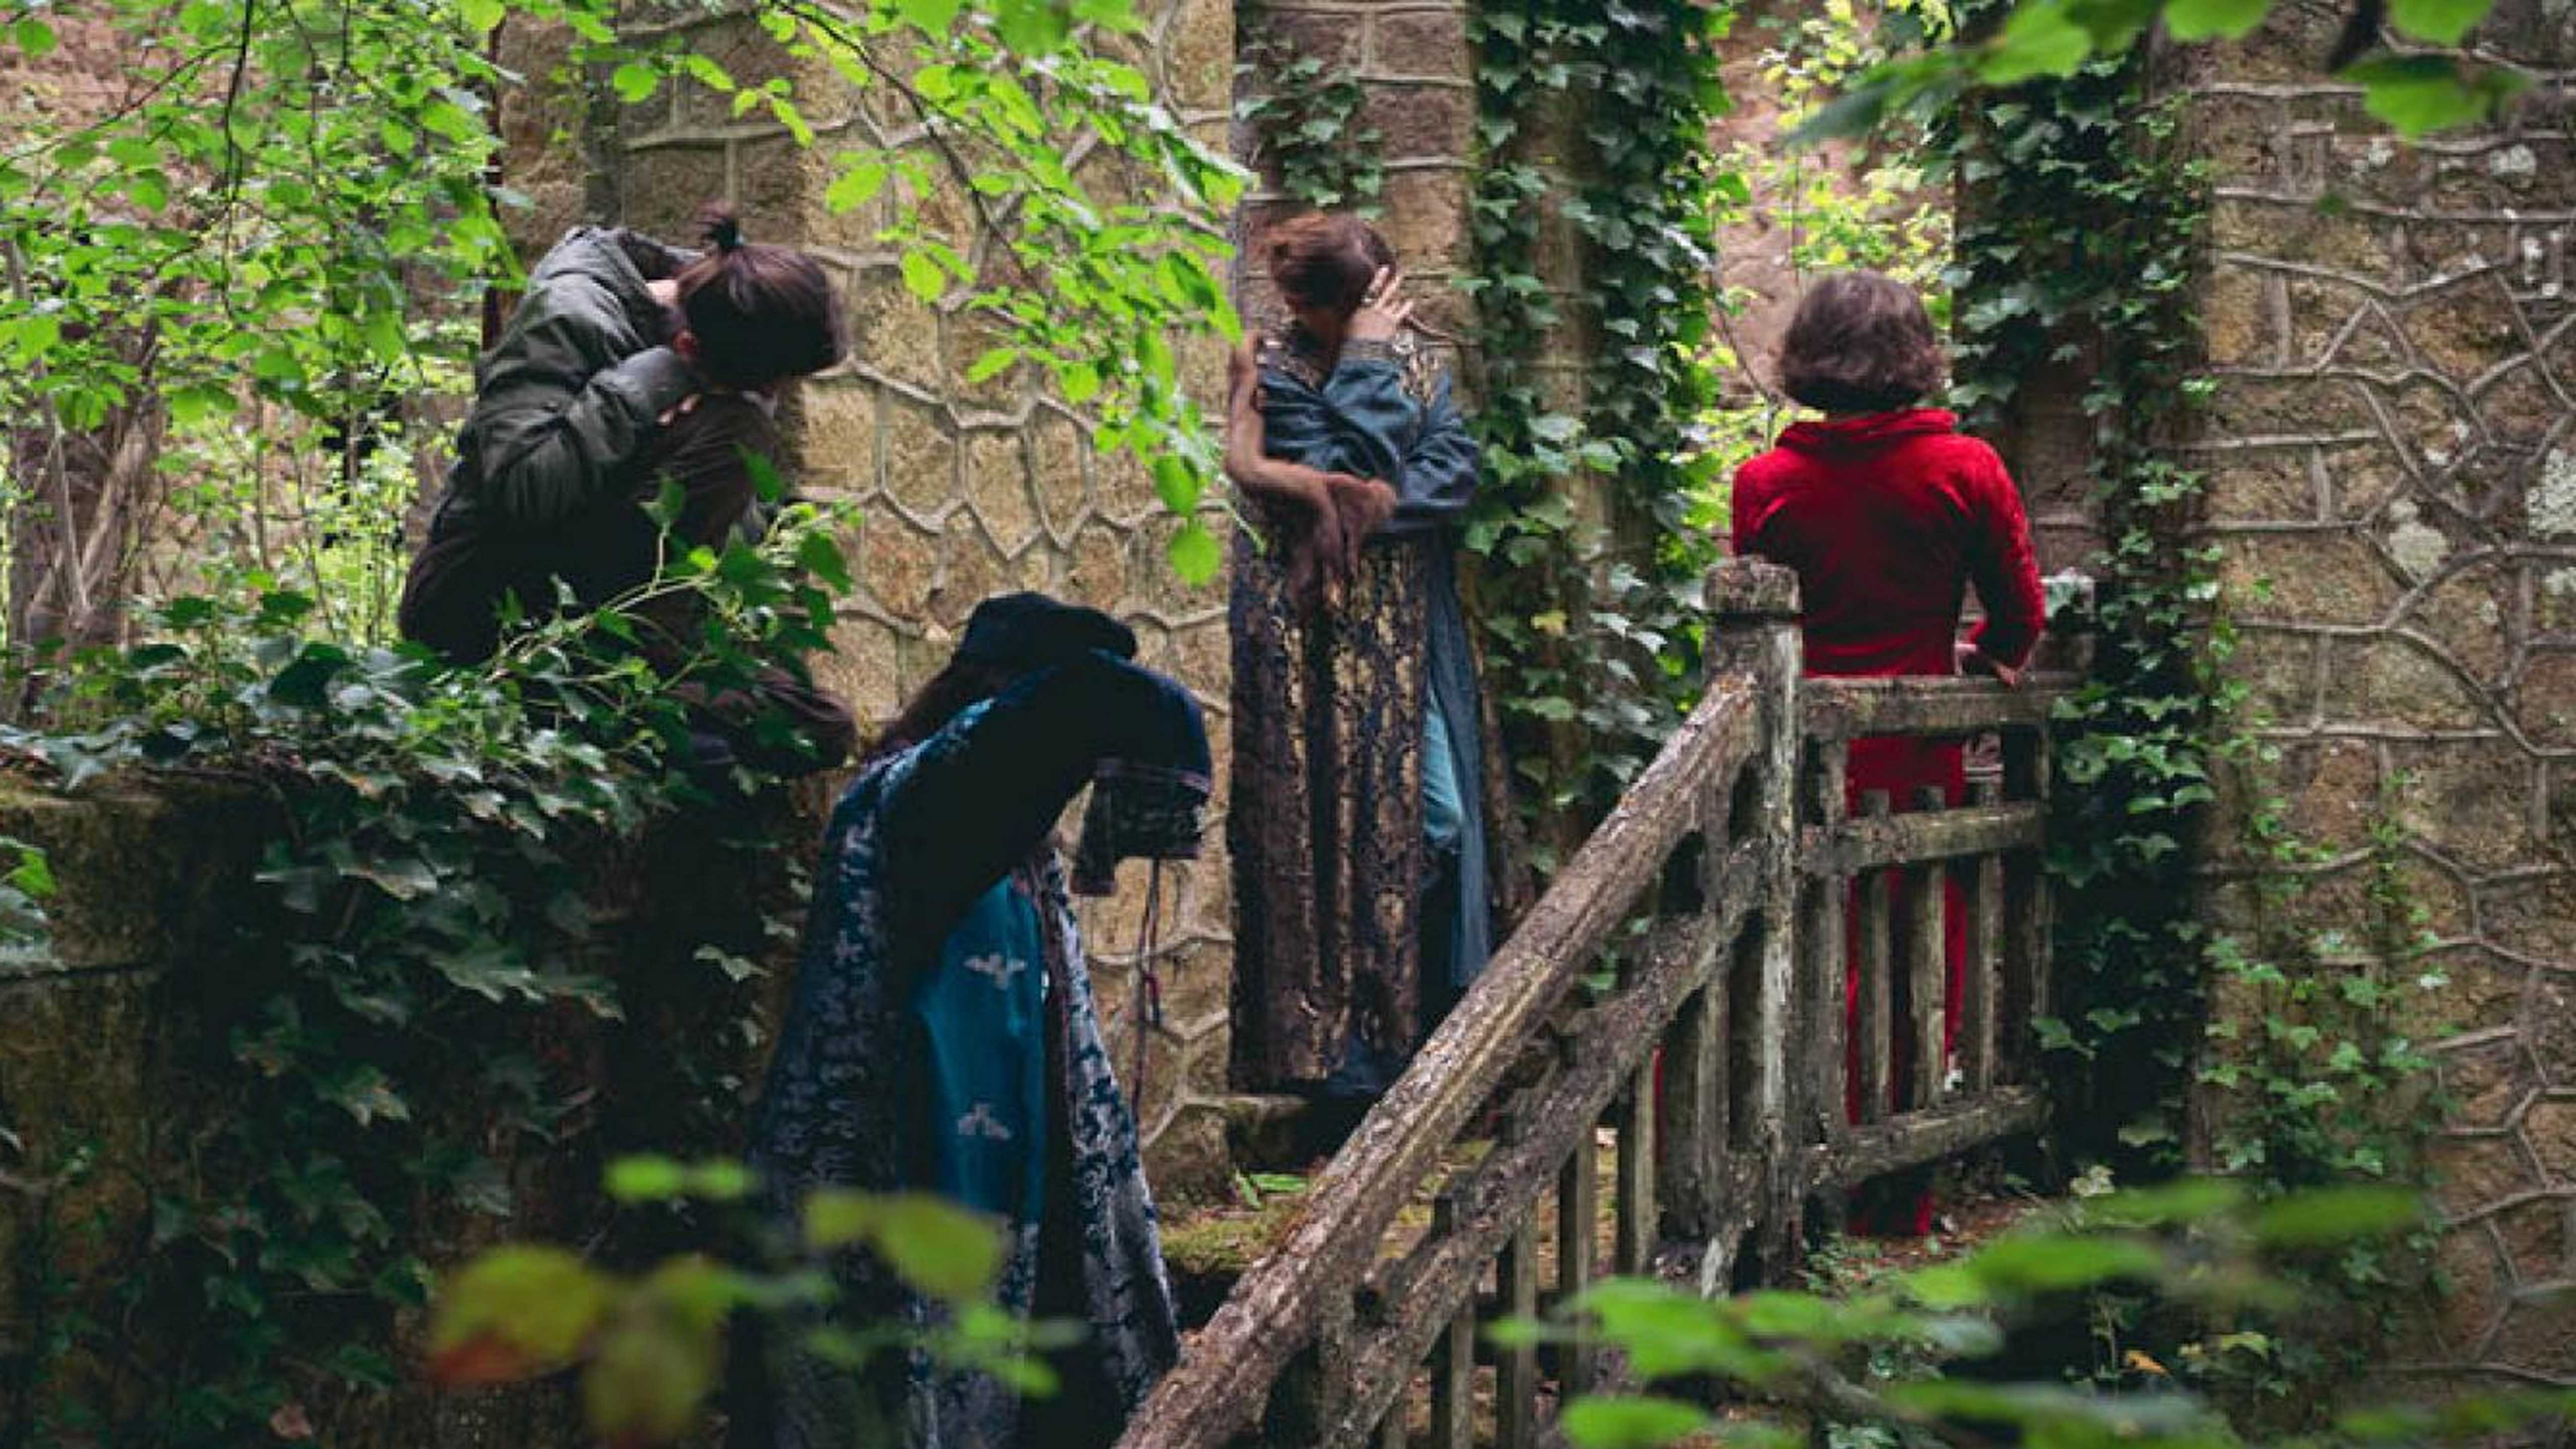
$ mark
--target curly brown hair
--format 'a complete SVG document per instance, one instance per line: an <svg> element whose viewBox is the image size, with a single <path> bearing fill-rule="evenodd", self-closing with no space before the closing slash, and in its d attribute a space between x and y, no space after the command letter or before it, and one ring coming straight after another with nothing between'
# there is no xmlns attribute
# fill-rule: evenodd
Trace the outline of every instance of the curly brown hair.
<svg viewBox="0 0 2576 1449"><path fill-rule="evenodd" d="M1346 315L1356 310L1378 269L1395 265L1394 254L1384 238L1369 224L1345 213L1304 213L1287 218L1270 227L1264 237L1264 255L1270 278L1289 302Z"/></svg>
<svg viewBox="0 0 2576 1449"><path fill-rule="evenodd" d="M1831 273L1813 282L1801 300L1779 350L1776 372L1783 391L1800 403L1831 413L1890 411L1912 405L1941 388L1946 363L1941 346L1918 295L1906 285L1873 271Z"/></svg>

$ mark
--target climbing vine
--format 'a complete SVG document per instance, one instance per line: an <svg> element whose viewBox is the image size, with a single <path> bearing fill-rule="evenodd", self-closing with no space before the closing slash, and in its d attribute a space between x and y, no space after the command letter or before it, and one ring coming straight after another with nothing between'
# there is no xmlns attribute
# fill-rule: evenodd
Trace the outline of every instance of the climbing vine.
<svg viewBox="0 0 2576 1449"><path fill-rule="evenodd" d="M705 624L677 668L649 668L614 612L528 631L486 667L442 669L416 653L351 647L315 632L311 599L277 591L250 602L185 597L154 611L146 644L92 653L67 672L40 729L9 732L8 753L74 794L106 774L149 772L167 789L261 821L272 834L244 898L225 913L240 933L190 978L172 1068L222 1094L222 1111L168 1123L187 1143L175 1159L104 1161L40 1123L17 1123L18 1170L45 1210L93 1173L134 1174L150 1195L150 1233L105 1320L65 1312L15 1361L12 1442L49 1442L94 1427L118 1443L238 1444L305 1421L312 1406L398 1383L394 1323L426 1302L430 1252L477 1221L512 1217L531 1157L577 1163L615 1139L588 1063L629 1012L680 1005L700 1024L748 1014L742 959L764 949L761 899L793 907L774 850L741 858L739 899L707 903L692 980L615 981L594 861L635 839L647 822L693 807L757 843L756 812L712 801L758 782L686 767L693 721L672 692L744 690L776 659L822 647L833 617L827 589L847 582L823 515L790 509L767 544L683 556L645 594L696 598ZM705 1028L688 1035L708 1056L660 1053L605 1109L634 1111L660 1137L716 1145L740 1086L724 1055L753 1043Z"/></svg>
<svg viewBox="0 0 2576 1449"><path fill-rule="evenodd" d="M1365 89L1353 68L1302 51L1267 28L1260 12L1248 9L1241 20L1248 36L1236 68L1238 95L1236 114L1253 135L1255 169L1274 174L1279 191L1305 206L1374 218L1381 213L1385 176L1380 146L1384 136L1364 117Z"/></svg>
<svg viewBox="0 0 2576 1449"><path fill-rule="evenodd" d="M1719 208L1745 199L1744 178L1715 163L1707 127L1728 105L1712 43L1731 25L1731 9L1676 3L1608 7L1526 0L1480 9L1477 16L1479 131L1485 149L1471 208L1478 272L1469 282L1479 308L1481 487L1466 541L1479 560L1480 607L1519 798L1537 823L1542 868L1553 841L1600 813L1650 757L1696 685L1698 577L1716 542L1690 513L1715 463L1694 446L1693 423L1716 396L1708 346L1716 304L1712 239ZM1592 371L1577 383L1548 364L1575 328L1602 339Z"/></svg>
<svg viewBox="0 0 2576 1449"><path fill-rule="evenodd" d="M2136 53L2002 91L1966 111L1945 137L1961 184L1953 322L1959 400L1976 426L2009 434L2035 418L2035 379L2081 377L2076 403L2088 421L2094 504L2101 529L2092 667L2062 718L2051 864L2060 882L2055 1017L2041 1023L2042 1040L2065 1066L2056 1089L2065 1148L2124 1177L2172 1172L2201 1150L2221 1169L2275 1192L2359 1179L2416 1180L2428 1112L2425 1061L2406 1031L2417 999L2440 982L2422 967L2421 911L2407 895L2394 836L2383 827L2372 848L2363 908L2338 930L2321 930L2298 902L2319 856L2289 829L2245 686L2230 669L2236 646L2214 546L2197 532L2205 481L2175 456L2213 382L2200 371L2191 279L2200 272L2206 174L2178 133L2179 101L2157 93L2154 57ZM2315 1335L2245 1333L2230 1354L2191 1360L2223 1385L2271 1391L2326 1367ZM2384 1293L2408 1271L2399 1252L2377 1246L2348 1253L2318 1280L2348 1302ZM2210 887L2211 816L2224 792L2243 897Z"/></svg>

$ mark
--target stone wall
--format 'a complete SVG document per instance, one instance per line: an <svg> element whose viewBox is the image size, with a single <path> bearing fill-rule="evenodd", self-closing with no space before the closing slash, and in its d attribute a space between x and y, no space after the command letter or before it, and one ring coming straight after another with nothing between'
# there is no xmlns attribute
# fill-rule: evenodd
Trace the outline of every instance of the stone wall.
<svg viewBox="0 0 2576 1449"><path fill-rule="evenodd" d="M1112 610L1138 630L1141 661L1188 682L1207 708L1220 791L1202 858L1167 877L1159 962L1165 1025L1151 1033L1141 1113L1158 1182L1174 1196L1226 1190L1223 1124L1231 953L1230 872L1222 844L1230 670L1223 581L1193 589L1174 576L1163 550L1177 523L1133 459L1094 451L1088 418L1017 371L978 385L964 371L991 344L958 296L924 305L901 284L897 251L878 240L899 201L893 189L863 209L837 216L822 203L834 151L849 147L924 147L922 127L890 89L857 90L827 73L799 73L747 17L692 21L683 38L743 79L792 74L818 141L804 149L761 110L737 117L730 98L684 81L639 106L598 106L575 84L536 94L505 115L514 183L537 201L524 240L539 247L573 220L607 220L683 237L698 206L714 197L736 203L753 238L800 246L822 259L842 283L853 348L848 364L804 385L792 413L797 482L811 495L855 504L861 517L848 548L857 577L835 656L817 670L873 727L940 667L973 605L990 594L1031 587ZM1225 145L1232 101L1233 15L1228 0L1147 0L1148 30L1122 45L1178 116L1211 145ZM1146 867L1130 866L1120 897L1082 907L1111 1048L1125 1074L1135 1059L1134 972ZM1002 265L951 189L921 198L927 223L986 267ZM1193 392L1212 410L1222 401L1223 348L1207 338L1183 352ZM1110 174L1095 155L1085 176L1123 195L1150 200L1153 179ZM540 32L520 41L533 60L557 44Z"/></svg>
<svg viewBox="0 0 2576 1449"><path fill-rule="evenodd" d="M2428 1030L2450 1112L2437 1152L2445 1282L2427 1334L2399 1336L2406 1366L2570 1382L2576 1259L2576 874L2568 855L2576 790L2576 329L2576 300L2565 293L2576 176L2564 109L2533 99L2505 127L2401 145L2365 117L2353 90L2317 80L2339 11L2281 18L2252 45L2206 57L2191 94L2194 128L2216 170L2205 322L2216 406L2192 457L2214 480L2211 519L2247 643L2235 666L2268 713L2295 826L2336 853L2305 894L2321 919L2363 919L2367 833L2384 809L2402 839L2403 875L2441 945L2427 964L2449 977ZM2505 0L2481 34L2492 50L2559 78L2576 58L2576 29L2565 7ZM2213 831L2223 877L2232 829Z"/></svg>

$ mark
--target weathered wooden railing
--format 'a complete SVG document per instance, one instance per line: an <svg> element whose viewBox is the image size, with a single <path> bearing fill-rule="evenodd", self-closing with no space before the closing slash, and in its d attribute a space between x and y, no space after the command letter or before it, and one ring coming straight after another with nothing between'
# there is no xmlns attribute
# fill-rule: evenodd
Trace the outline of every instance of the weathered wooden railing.
<svg viewBox="0 0 2576 1449"><path fill-rule="evenodd" d="M2046 995L2047 885L2039 866L2051 688L1950 680L1801 681L1794 579L1782 570L1733 560L1712 576L1712 674L1705 701L1568 865L1405 1073L1318 1177L1284 1242L1252 1268L1128 1427L1121 1449L1210 1449L1251 1432L1276 1445L1467 1444L1534 1445L1551 1403L1592 1385L1602 1367L1588 1350L1479 1346L1480 1322L1533 1312L1609 1273L1691 1276L1706 1293L1790 1270L1809 1199L2034 1127L2043 1111L2023 1043ZM1926 798L1901 815L1873 796L1855 819L1844 810L1848 743L1864 735L1965 736L1999 732L2004 768L1960 803ZM1944 1043L1943 879L1960 884L1970 943L1955 1045ZM1858 930L1858 1123L1846 1121L1846 934ZM1911 1009L1895 1020L1900 971ZM1404 1211L1428 1198L1427 1228ZM1616 984L1586 982L1606 960Z"/></svg>

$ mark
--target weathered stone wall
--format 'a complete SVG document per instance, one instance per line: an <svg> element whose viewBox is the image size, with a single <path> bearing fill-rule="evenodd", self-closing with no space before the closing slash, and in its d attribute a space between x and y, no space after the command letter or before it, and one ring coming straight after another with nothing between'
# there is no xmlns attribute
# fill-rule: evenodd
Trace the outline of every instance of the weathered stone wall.
<svg viewBox="0 0 2576 1449"><path fill-rule="evenodd" d="M2508 126L2402 145L2366 117L2353 90L2316 79L2339 10L2303 6L2244 48L2209 56L2192 91L2193 126L2217 173L2204 314L2216 405L2192 457L2214 481L2210 517L2247 642L2234 667L2268 711L2295 826L2336 853L2311 881L2306 901L2322 919L2363 920L2368 830L2385 812L2402 838L2403 876L2441 945L2427 963L2449 976L2429 1031L2451 1112L2437 1148L2447 1284L2431 1314L2434 1332L2395 1345L2409 1366L2576 1380L2576 1296L2563 1293L2576 1263L2576 875L2568 857L2576 780L2576 300L2564 291L2576 199L2576 159L2561 106L2527 101ZM2487 46L2557 79L2576 58L2576 27L2564 6L2506 0L2481 31ZM2234 831L2223 820L2212 836L2224 875Z"/></svg>
<svg viewBox="0 0 2576 1449"><path fill-rule="evenodd" d="M753 237L808 249L840 278L852 327L849 363L804 385L794 410L795 479L808 494L855 504L862 515L849 549L859 588L846 600L838 653L817 670L873 727L938 669L972 606L993 593L1032 587L1114 611L1138 630L1141 661L1186 681L1207 707L1220 791L1202 858L1167 875L1160 939L1164 1025L1151 1033L1141 1113L1157 1178L1168 1194L1210 1193L1227 1188L1222 1117L1231 957L1230 873L1222 845L1230 665L1222 582L1191 589L1172 573L1164 549L1177 523L1134 460L1093 450L1090 419L1018 371L977 385L963 374L991 343L958 296L924 305L901 284L897 251L879 239L901 199L892 190L861 210L836 216L822 202L837 149L925 146L923 128L892 89L857 90L827 74L798 74L800 106L819 138L804 149L762 110L737 117L730 97L684 82L637 106L596 107L577 86L558 87L506 115L513 177L538 203L525 240L540 246L573 220L607 220L684 237L700 204L719 196L737 204ZM1147 32L1122 45L1178 116L1211 145L1225 145L1232 97L1233 17L1228 0L1152 0ZM1131 865L1120 897L1083 907L1096 984L1121 1073L1135 1061L1133 952L1139 937L1145 867ZM693 21L684 38L744 79L789 73L789 63L747 17ZM921 198L927 223L989 270L1008 266L951 190ZM1183 352L1193 393L1212 409L1222 401L1223 349L1208 339ZM1096 153L1080 169L1122 194L1150 200L1155 180L1112 173ZM533 59L546 53L545 36L524 41Z"/></svg>

